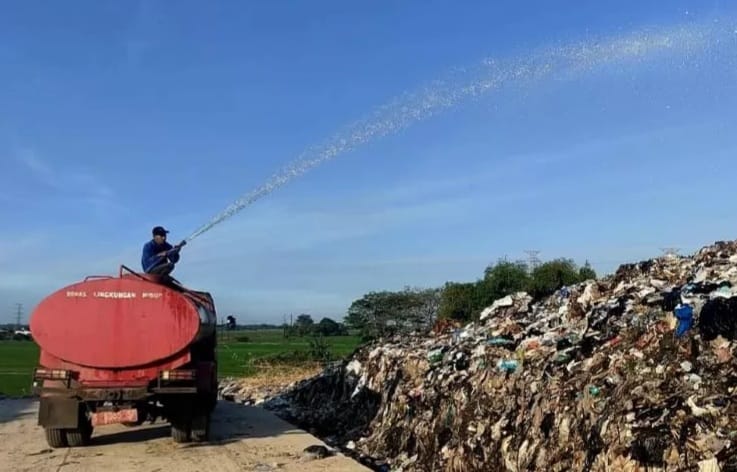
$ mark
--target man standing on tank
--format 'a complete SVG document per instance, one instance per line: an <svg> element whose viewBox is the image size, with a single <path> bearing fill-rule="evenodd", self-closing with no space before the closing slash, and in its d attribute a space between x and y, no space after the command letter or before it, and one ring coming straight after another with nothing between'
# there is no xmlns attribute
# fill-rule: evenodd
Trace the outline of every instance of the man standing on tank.
<svg viewBox="0 0 737 472"><path fill-rule="evenodd" d="M179 252L184 243L173 246L166 241L167 235L169 231L160 226L156 226L152 231L153 238L143 246L141 263L144 272L148 274L165 276L171 273L180 258Z"/></svg>

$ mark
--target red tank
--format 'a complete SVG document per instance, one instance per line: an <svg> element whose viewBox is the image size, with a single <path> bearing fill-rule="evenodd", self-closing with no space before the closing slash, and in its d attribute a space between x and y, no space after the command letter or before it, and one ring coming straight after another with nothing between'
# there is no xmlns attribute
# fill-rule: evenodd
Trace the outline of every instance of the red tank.
<svg viewBox="0 0 737 472"><path fill-rule="evenodd" d="M217 399L216 312L210 293L187 289L170 276L164 278L136 273L122 266L118 277L94 276L61 289L42 300L31 315L30 323L32 335L41 348L39 365L34 374L34 389L40 397L39 422L45 429L48 443L53 447L82 446L88 444L94 427L112 423L139 424L148 419L165 418L172 424L172 437L178 442L207 440L210 416Z"/></svg>

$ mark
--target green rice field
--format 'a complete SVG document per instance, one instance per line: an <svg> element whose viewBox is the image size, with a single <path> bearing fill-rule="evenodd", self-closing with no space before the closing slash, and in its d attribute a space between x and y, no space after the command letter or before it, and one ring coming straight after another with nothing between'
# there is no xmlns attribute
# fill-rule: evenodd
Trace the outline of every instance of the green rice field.
<svg viewBox="0 0 737 472"><path fill-rule="evenodd" d="M219 333L218 352L218 369L220 377L244 377L258 373L259 362L300 363L310 351L310 337L285 338L281 330L244 330ZM39 347L32 341L0 341L0 394L8 396L30 395L31 379L32 373L38 362ZM355 336L333 336L324 338L332 359L338 359L351 353L359 344L359 338Z"/></svg>

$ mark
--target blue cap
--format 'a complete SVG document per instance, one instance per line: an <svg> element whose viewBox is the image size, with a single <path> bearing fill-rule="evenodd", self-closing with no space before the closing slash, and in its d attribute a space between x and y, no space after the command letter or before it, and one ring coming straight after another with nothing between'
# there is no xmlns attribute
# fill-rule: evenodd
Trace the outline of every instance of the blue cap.
<svg viewBox="0 0 737 472"><path fill-rule="evenodd" d="M161 226L157 226L153 228L152 233L154 236L158 235L162 236L166 236L167 232L168 234L170 232Z"/></svg>

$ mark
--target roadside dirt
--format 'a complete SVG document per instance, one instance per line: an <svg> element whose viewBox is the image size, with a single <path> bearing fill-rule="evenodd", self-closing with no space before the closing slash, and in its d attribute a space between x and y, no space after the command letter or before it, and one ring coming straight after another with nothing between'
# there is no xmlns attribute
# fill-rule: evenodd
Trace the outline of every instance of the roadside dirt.
<svg viewBox="0 0 737 472"><path fill-rule="evenodd" d="M219 402L213 417L210 443L178 445L171 440L169 424L159 421L133 428L116 425L96 428L90 446L82 448L51 449L47 445L42 427L37 426L37 402L33 400L4 399L0 401L0 471L51 471L55 472L88 471L120 472L125 471L158 472L173 470L177 472L212 472L249 471L260 472L316 472L320 471L341 472L369 472L367 468L340 454L321 459L308 458L302 452L309 446L326 446L323 442L285 422L264 410L223 401Z"/></svg>

